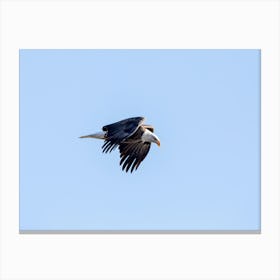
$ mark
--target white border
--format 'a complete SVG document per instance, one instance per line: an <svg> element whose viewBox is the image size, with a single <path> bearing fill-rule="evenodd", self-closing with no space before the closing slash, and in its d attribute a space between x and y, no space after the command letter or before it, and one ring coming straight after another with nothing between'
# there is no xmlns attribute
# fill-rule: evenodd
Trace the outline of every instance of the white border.
<svg viewBox="0 0 280 280"><path fill-rule="evenodd" d="M279 220L279 96L279 2L270 0L187 1L164 1L154 0L130 1L25 1L2 0L0 4L1 12L1 187L1 254L0 279L211 279L280 279L279 266ZM18 92L18 48L192 48L257 48L262 49L262 233L258 235L243 234L175 235L124 234L114 235L77 235L73 234L45 235L19 235L18 230L18 111L19 107Z"/></svg>

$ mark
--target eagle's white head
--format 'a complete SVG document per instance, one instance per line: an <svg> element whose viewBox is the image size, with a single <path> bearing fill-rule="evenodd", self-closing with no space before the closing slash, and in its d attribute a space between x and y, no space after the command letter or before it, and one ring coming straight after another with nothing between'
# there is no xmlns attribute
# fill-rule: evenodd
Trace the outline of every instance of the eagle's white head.
<svg viewBox="0 0 280 280"><path fill-rule="evenodd" d="M160 141L158 137L152 132L148 129L145 129L145 130L141 138L143 142L148 142L152 143L152 142L156 143L159 147L160 145Z"/></svg>

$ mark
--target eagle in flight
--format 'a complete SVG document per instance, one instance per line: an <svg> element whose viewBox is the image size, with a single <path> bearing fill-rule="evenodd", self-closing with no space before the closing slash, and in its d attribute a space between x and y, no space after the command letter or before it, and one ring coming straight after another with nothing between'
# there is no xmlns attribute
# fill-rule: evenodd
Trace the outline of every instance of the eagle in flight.
<svg viewBox="0 0 280 280"><path fill-rule="evenodd" d="M82 138L92 138L103 139L104 141L102 148L105 153L113 151L117 147L119 148L121 160L120 161L120 165L122 165L122 170L129 171L133 172L134 168L136 170L147 155L150 149L151 143L153 142L160 146L160 141L158 137L154 134L154 129L151 125L147 125L143 124L144 120L144 117L134 117L132 118L125 119L115 123L103 126L102 132L97 133L79 137Z"/></svg>

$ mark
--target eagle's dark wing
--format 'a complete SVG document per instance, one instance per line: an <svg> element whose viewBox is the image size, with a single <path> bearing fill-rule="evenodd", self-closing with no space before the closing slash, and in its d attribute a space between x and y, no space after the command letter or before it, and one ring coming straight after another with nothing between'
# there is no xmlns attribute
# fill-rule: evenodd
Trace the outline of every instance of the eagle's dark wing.
<svg viewBox="0 0 280 280"><path fill-rule="evenodd" d="M135 132L143 122L145 118L141 117L133 117L135 118L130 118L108 125L107 125L102 128L106 133L105 137L105 141L102 147L104 153L110 152L115 148L122 142L126 140L128 138L135 133Z"/></svg>
<svg viewBox="0 0 280 280"><path fill-rule="evenodd" d="M133 142L133 140L127 140L126 142L122 143L120 143L119 147L121 160L119 165L122 165L122 170L126 169L125 170L127 173L131 167L131 173L135 168L135 170L139 167L140 163L144 160L148 153L150 149L151 144L152 143L139 141L140 142Z"/></svg>

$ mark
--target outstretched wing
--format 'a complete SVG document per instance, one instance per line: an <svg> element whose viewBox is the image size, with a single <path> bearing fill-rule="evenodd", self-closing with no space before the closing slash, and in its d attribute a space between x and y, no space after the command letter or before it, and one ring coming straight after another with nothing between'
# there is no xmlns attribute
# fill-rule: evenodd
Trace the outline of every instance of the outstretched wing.
<svg viewBox="0 0 280 280"><path fill-rule="evenodd" d="M120 161L120 165L122 165L122 170L126 169L125 170L127 173L131 167L131 173L135 168L135 170L139 167L140 163L144 160L148 153L150 149L151 144L148 142L136 142L126 141L128 142L121 143L119 146L121 160Z"/></svg>
<svg viewBox="0 0 280 280"><path fill-rule="evenodd" d="M135 133L135 132L143 122L145 118L141 117L133 117L135 118L130 118L108 125L107 125L102 128L105 133L105 141L102 147L104 153L110 152L117 147L120 143L124 141L128 138Z"/></svg>

